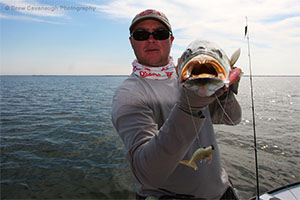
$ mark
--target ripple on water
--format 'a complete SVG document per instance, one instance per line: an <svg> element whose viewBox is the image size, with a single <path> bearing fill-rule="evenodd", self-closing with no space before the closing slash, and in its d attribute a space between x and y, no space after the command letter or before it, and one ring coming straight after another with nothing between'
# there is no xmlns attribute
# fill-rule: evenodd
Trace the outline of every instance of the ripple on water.
<svg viewBox="0 0 300 200"><path fill-rule="evenodd" d="M134 199L134 182L126 156L123 144L111 124L111 101L115 90L126 77L29 77L1 77L0 126L0 137L1 198L20 199L28 198L45 199ZM300 163L299 134L299 115L300 109L299 78L280 79L276 78L254 78L255 111L258 145L258 154L261 192L294 182L299 180ZM243 119L239 126L215 126L216 133L222 158L222 163L240 193L241 199L247 199L255 194L255 170L253 144L252 119L248 79L241 79L238 98L243 110Z"/></svg>

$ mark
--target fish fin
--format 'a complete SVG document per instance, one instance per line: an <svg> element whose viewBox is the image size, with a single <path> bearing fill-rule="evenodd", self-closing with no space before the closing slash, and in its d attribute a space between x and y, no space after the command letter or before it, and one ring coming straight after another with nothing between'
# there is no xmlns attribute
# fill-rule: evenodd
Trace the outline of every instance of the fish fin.
<svg viewBox="0 0 300 200"><path fill-rule="evenodd" d="M233 67L233 66L236 62L238 59L240 55L240 50L241 52L240 48L236 50L232 55L230 59L230 66Z"/></svg>
<svg viewBox="0 0 300 200"><path fill-rule="evenodd" d="M194 169L195 170L199 169L198 168L195 162L193 162L195 161L191 162L188 160L182 160L184 161L179 161L179 163L190 167Z"/></svg>

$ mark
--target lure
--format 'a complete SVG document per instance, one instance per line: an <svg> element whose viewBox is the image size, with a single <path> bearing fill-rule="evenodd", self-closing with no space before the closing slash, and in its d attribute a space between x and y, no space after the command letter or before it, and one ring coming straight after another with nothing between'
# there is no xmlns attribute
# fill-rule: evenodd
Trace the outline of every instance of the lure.
<svg viewBox="0 0 300 200"><path fill-rule="evenodd" d="M194 170L198 170L198 168L195 161L198 159L205 160L207 160L209 163L212 159L212 154L215 146L211 145L210 146L202 148L197 149L193 154L190 160L185 160L179 161L179 163L190 167L194 169Z"/></svg>

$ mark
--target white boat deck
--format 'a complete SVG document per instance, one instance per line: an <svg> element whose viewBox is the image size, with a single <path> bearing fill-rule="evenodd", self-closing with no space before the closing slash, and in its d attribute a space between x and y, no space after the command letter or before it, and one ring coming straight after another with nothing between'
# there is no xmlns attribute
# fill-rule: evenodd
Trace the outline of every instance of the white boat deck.
<svg viewBox="0 0 300 200"><path fill-rule="evenodd" d="M265 194L261 195L260 198L262 200L278 199L283 200L300 200L300 182L293 184L286 187L283 187L276 190L274 190Z"/></svg>

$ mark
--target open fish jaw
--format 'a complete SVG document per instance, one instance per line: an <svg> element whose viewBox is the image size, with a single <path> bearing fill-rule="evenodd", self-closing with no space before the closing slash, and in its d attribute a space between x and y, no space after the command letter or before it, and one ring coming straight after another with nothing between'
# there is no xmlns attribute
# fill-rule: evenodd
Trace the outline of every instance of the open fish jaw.
<svg viewBox="0 0 300 200"><path fill-rule="evenodd" d="M203 40L196 40L189 44L189 45L182 55L178 70L179 80L182 87L185 87L194 91L200 96L211 96L214 92L223 87L229 88L229 75L231 71L233 66L237 60L240 54L240 48L229 59L223 50L215 43Z"/></svg>
<svg viewBox="0 0 300 200"><path fill-rule="evenodd" d="M224 68L222 66L219 61L218 61L213 57L206 55L201 54L196 56L187 62L182 69L181 74L180 82L182 83L186 82L185 84L189 85L192 84L202 85L209 84L213 84L219 82L221 82L226 83L228 79L228 74Z"/></svg>

